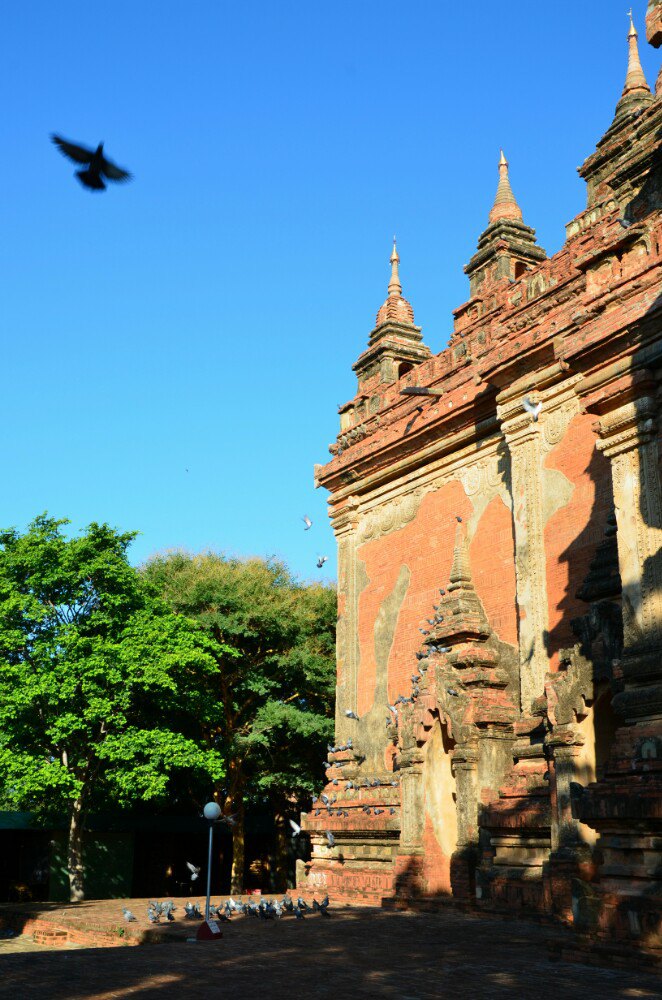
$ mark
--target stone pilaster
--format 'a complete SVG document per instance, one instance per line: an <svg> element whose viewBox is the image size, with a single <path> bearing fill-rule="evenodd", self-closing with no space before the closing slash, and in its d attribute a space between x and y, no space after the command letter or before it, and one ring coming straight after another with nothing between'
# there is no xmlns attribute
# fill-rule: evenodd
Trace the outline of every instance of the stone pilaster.
<svg viewBox="0 0 662 1000"><path fill-rule="evenodd" d="M401 804L401 815L402 819L400 853L408 856L422 854L425 812L424 805L424 788L423 777L424 753L417 748L402 755L400 775Z"/></svg>
<svg viewBox="0 0 662 1000"><path fill-rule="evenodd" d="M354 732L345 714L347 708L356 711L358 690L359 649L358 644L358 606L359 590L357 555L357 534L359 523L359 499L351 496L342 509L335 514L333 523L338 545L338 583L339 611L336 648L337 668L336 703L336 742L345 742Z"/></svg>
<svg viewBox="0 0 662 1000"><path fill-rule="evenodd" d="M542 483L542 461L543 457L542 426L525 411L520 398L510 400L499 407L502 427L511 456L511 465L518 611L519 615L520 687L520 703L523 712L528 712L533 700L541 694L548 665L548 658L543 639L548 627L548 610L544 537L544 515Z"/></svg>
<svg viewBox="0 0 662 1000"><path fill-rule="evenodd" d="M642 370L599 392L588 408L598 412L599 449L611 459L619 565L623 591L623 655L615 664L615 675L622 688L612 701L614 711L625 720L616 732L604 776L584 790L578 804L579 818L598 832L602 860L597 891L593 894L589 917L580 916L586 928L604 936L630 937L644 941L650 947L662 948L662 880L659 861L662 842L662 500L658 463L655 379Z"/></svg>
<svg viewBox="0 0 662 1000"><path fill-rule="evenodd" d="M600 439L596 446L611 460L619 562L622 587L624 650L622 665L624 690L614 701L614 709L627 718L662 714L662 671L657 655L662 645L662 500L658 467L658 451L656 435L656 400L651 394L630 400L602 417L598 425Z"/></svg>
<svg viewBox="0 0 662 1000"><path fill-rule="evenodd" d="M452 760L457 792L457 830L458 834L457 847L451 858L451 883L454 898L469 901L475 897L475 871L478 860L478 809L480 798L478 779L480 753L475 741L459 745L453 750Z"/></svg>
<svg viewBox="0 0 662 1000"><path fill-rule="evenodd" d="M545 455L563 438L572 417L580 410L575 388L580 376L567 374L563 363L555 363L532 379L523 379L501 392L497 399L497 411L511 459L511 469L518 611L519 615L520 701L522 713L528 714L535 699L543 693L549 657L545 642L548 629L548 605L544 527L550 509L544 464ZM524 400L543 405L538 418L534 418L524 407Z"/></svg>

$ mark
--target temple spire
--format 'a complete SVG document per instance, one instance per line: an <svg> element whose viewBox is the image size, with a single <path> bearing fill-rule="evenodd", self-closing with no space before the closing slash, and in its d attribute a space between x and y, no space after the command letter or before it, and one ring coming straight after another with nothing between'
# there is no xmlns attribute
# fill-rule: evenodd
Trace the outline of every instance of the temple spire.
<svg viewBox="0 0 662 1000"><path fill-rule="evenodd" d="M498 169L500 176L494 203L489 215L489 222L495 222L501 219L511 219L522 221L522 214L511 187L509 179L508 162L503 151L501 149Z"/></svg>
<svg viewBox="0 0 662 1000"><path fill-rule="evenodd" d="M644 101L648 104L652 97L640 60L638 45L638 33L634 24L631 9L629 13L630 26L628 33L629 57L625 83L623 91L616 110L617 115L632 105Z"/></svg>
<svg viewBox="0 0 662 1000"><path fill-rule="evenodd" d="M412 306L402 295L402 287L399 275L399 267L400 259L397 249L396 239L394 235L392 252L390 258L391 274L388 286L388 297L378 312L376 320L376 327L389 321L410 325L414 325L414 314Z"/></svg>
<svg viewBox="0 0 662 1000"><path fill-rule="evenodd" d="M457 524L452 566L450 576L449 593L459 589L469 590L473 590L474 586L472 581L467 542L461 523Z"/></svg>
<svg viewBox="0 0 662 1000"><path fill-rule="evenodd" d="M400 259L397 251L396 238L394 235L393 240L393 250L390 258L391 268L391 278L388 287L388 292L389 296L395 295L402 296L402 288L399 277L399 265Z"/></svg>
<svg viewBox="0 0 662 1000"><path fill-rule="evenodd" d="M360 392L367 381L378 383L393 383L417 365L429 359L431 355L430 349L422 342L421 328L415 325L414 310L402 293L399 271L400 260L394 236L390 262L391 270L387 297L378 311L374 327L370 335L368 349L363 352L353 367L358 377Z"/></svg>

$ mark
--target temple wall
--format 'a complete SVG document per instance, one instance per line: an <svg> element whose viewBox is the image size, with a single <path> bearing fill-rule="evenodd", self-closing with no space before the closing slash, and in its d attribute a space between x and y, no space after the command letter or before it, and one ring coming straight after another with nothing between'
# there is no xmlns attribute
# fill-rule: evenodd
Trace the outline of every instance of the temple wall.
<svg viewBox="0 0 662 1000"><path fill-rule="evenodd" d="M539 910L571 924L590 941L619 938L662 957L662 880L658 863L662 834L662 278L662 104L640 80L633 27L626 85L609 130L579 171L587 183L587 208L567 225L564 248L548 259L516 204L503 154L497 198L467 270L472 297L454 313L454 331L447 348L432 357L401 288L395 245L389 294L355 369L360 389L341 410L341 431L316 479L328 491L339 556L339 595L336 751L329 756L324 797L302 821L313 842L313 858L300 874L300 886L328 890L339 901L404 905L418 898L456 900L469 905ZM659 4L650 4L649 31L658 39Z"/></svg>
<svg viewBox="0 0 662 1000"><path fill-rule="evenodd" d="M596 449L596 434L593 428L594 418L589 414L577 414L571 421L565 434L544 459L545 469L554 470L566 480L571 489L567 491L567 501L546 520L544 538L547 584L549 637L547 647L551 670L558 669L558 650L578 641L570 623L586 611L586 605L576 595L586 578L597 547L603 539L607 516L613 508L609 463Z"/></svg>

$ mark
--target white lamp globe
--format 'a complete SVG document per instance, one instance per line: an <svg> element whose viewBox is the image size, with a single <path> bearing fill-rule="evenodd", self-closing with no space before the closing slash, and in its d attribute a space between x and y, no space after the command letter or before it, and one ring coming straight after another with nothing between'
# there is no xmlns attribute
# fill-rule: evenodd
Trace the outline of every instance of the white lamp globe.
<svg viewBox="0 0 662 1000"><path fill-rule="evenodd" d="M211 801L204 806L203 813L206 819L212 822L218 819L222 812L221 808L217 802Z"/></svg>

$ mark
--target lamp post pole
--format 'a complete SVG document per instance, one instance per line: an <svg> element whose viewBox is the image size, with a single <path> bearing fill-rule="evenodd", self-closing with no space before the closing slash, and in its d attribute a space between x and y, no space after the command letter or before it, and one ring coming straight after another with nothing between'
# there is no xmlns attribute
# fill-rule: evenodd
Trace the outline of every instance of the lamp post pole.
<svg viewBox="0 0 662 1000"><path fill-rule="evenodd" d="M210 917L211 874L212 864L213 838L213 824L219 817L222 811L218 803L212 801L206 804L203 811L204 816L209 822L208 862L207 869L207 884L205 914L205 921L209 921Z"/></svg>

